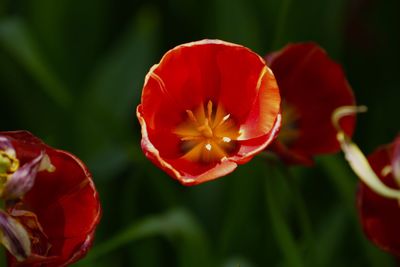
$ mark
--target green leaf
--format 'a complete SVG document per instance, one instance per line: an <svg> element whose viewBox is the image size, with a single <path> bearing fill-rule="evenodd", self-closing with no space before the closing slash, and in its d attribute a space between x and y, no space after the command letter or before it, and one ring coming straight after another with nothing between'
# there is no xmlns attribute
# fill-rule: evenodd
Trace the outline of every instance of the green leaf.
<svg viewBox="0 0 400 267"><path fill-rule="evenodd" d="M256 51L260 49L261 41L261 33L260 25L256 19L254 7L249 1L243 0L215 0L215 6L217 14L216 36L227 41L241 44L251 48L251 49Z"/></svg>
<svg viewBox="0 0 400 267"><path fill-rule="evenodd" d="M272 43L272 50L279 50L284 44L282 40L284 35L288 17L288 15L291 3L291 0L281 0L281 5L279 9L279 14L277 22L276 21L275 34Z"/></svg>
<svg viewBox="0 0 400 267"><path fill-rule="evenodd" d="M317 266L331 266L334 259L335 254L339 249L347 225L346 214L343 209L341 205L339 205L329 213L327 217L320 224L316 238L314 241L317 245L315 247L315 259L313 259L317 264Z"/></svg>
<svg viewBox="0 0 400 267"><path fill-rule="evenodd" d="M318 165L322 167L324 172L327 174L327 180L328 178L336 189L342 200L349 210L354 210L355 196L355 188L357 180L354 174L352 174L350 169L347 164L345 160L338 157L328 156L316 158Z"/></svg>
<svg viewBox="0 0 400 267"><path fill-rule="evenodd" d="M203 231L191 215L183 210L179 209L170 211L166 214L147 217L133 224L109 240L100 244L93 248L90 254L78 266L83 265L93 265L100 257L105 256L115 250L127 245L132 242L151 237L160 235L166 238L172 242L176 248L180 263L180 266L214 266L210 254L208 242Z"/></svg>
<svg viewBox="0 0 400 267"><path fill-rule="evenodd" d="M55 103L64 108L68 107L71 103L72 97L66 87L62 84L51 70L40 53L38 47L27 26L23 21L17 18L11 18L0 21L0 45L21 64L32 77L36 79L44 93L50 97Z"/></svg>
<svg viewBox="0 0 400 267"><path fill-rule="evenodd" d="M157 9L147 6L139 10L132 22L128 25L126 30L113 47L100 61L89 78L86 88L80 98L81 105L77 111L79 115L76 129L80 137L80 148L83 152L85 158L95 166L102 171L98 173L111 174L129 164L129 158L140 158L140 149L132 149L132 142L139 143L138 137L139 131L132 133L132 127L136 121L135 110L140 98L145 75L153 63L157 45L159 21ZM108 157L115 157L106 166L103 160ZM135 153L128 152L127 148ZM102 177L112 177L111 175Z"/></svg>
<svg viewBox="0 0 400 267"><path fill-rule="evenodd" d="M96 103L110 112L118 119L125 119L131 112L135 110L135 106L139 100L145 76L153 62L157 46L159 21L159 15L156 9L148 6L138 11L138 14L128 27L125 33L112 49L100 62L89 79L88 87L89 89L85 98L90 98L92 102Z"/></svg>
<svg viewBox="0 0 400 267"><path fill-rule="evenodd" d="M317 42L331 53L336 55L341 50L343 37L343 24L346 22L343 14L346 7L346 1L342 0L328 0L324 1L314 0L307 0L303 1L293 1L287 6L288 8L284 17L284 28L281 33L278 33L279 41L275 44L282 45L289 42L307 41L311 40ZM282 12L281 8L278 12Z"/></svg>

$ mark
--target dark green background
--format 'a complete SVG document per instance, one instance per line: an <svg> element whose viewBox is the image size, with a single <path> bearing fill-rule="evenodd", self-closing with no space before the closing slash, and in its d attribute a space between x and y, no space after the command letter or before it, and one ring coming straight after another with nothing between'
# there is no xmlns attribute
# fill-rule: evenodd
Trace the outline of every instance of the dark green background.
<svg viewBox="0 0 400 267"><path fill-rule="evenodd" d="M355 139L367 154L377 146L392 141L399 129L400 15L400 2L396 0L295 0L170 0L134 1L89 0L0 0L0 130L27 129L53 146L73 152L87 163L92 172L101 197L104 210L103 218L97 232L96 243L88 258L76 265L101 267L116 266L242 266L312 267L317 266L395 266L391 257L377 249L366 240L361 231L355 207L356 180L341 155L319 157L315 168L272 166L263 158L255 159L224 178L199 186L187 188L180 185L150 163L140 151L140 130L135 114L146 72L169 49L181 43L207 38L216 38L245 45L262 55L281 48L287 43L312 40L319 43L337 61L341 63L354 90L358 103L368 105L369 112L359 116Z"/></svg>

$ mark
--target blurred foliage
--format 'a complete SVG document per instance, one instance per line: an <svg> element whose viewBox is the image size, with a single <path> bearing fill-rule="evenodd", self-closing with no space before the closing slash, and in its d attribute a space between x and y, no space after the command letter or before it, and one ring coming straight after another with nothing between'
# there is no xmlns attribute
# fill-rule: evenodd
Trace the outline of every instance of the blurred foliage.
<svg viewBox="0 0 400 267"><path fill-rule="evenodd" d="M400 37L398 33L400 2L396 0L308 0L302 1L280 0L145 0L127 1L95 0L0 0L0 111L2 115L0 130L27 129L53 146L71 151L85 161L92 171L101 196L104 212L97 234L96 243L88 257L75 266L239 266L243 267L264 266L290 267L337 266L395 266L392 258L371 245L362 234L355 207L356 179L340 155L321 157L314 168L293 167L289 169L276 162L269 163L263 158L256 159L225 178L192 188L184 188L150 163L140 151L140 129L135 117L135 108L139 101L144 77L151 65L156 63L165 51L180 43L207 38L216 38L242 44L263 55L290 42L313 40L325 48L332 57L342 64L359 102L369 107L369 112L359 116L355 139L368 154L378 145L390 142L399 131L398 102L400 98L398 78L400 55Z"/></svg>

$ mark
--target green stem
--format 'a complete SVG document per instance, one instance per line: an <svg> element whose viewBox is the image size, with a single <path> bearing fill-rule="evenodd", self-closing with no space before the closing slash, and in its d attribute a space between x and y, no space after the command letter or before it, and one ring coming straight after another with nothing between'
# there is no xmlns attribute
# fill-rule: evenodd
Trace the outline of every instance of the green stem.
<svg viewBox="0 0 400 267"><path fill-rule="evenodd" d="M274 171L273 174L266 177L265 183L266 201L268 213L270 217L274 235L281 250L289 266L296 267L301 267L305 266L303 262L299 248L294 239L289 226L287 222L284 218L278 203L276 195L276 190L274 184L275 179L274 174L276 175L276 171Z"/></svg>
<svg viewBox="0 0 400 267"><path fill-rule="evenodd" d="M289 187L290 192L292 197L294 206L296 211L303 235L304 240L305 244L305 247L311 249L313 252L313 242L314 238L313 229L310 217L308 213L304 199L299 189L299 185L296 181L296 178L289 169L289 168L284 166L279 169L283 172L286 181ZM311 259L314 257L310 257Z"/></svg>
<svg viewBox="0 0 400 267"><path fill-rule="evenodd" d="M287 186L288 186L297 215L305 243L305 247L312 249L313 242L314 238L313 228L303 195L299 189L299 185L295 178L297 178L293 173L291 169L284 164L282 162L279 158L274 158L267 154L262 155L267 159L270 165L276 167L279 178L283 178L282 180L286 181Z"/></svg>

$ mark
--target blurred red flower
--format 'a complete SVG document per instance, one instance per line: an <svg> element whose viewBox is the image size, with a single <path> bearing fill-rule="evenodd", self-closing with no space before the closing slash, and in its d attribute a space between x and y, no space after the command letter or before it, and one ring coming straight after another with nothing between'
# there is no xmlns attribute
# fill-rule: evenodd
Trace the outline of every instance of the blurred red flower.
<svg viewBox="0 0 400 267"><path fill-rule="evenodd" d="M358 207L361 220L364 231L367 236L371 241L384 250L389 252L400 257L400 233L399 229L400 221L400 206L399 199L388 198L380 195L373 191L364 183L360 183L358 194ZM384 184L391 188L398 190L400 189L400 136L393 143L380 147L367 158L374 172Z"/></svg>
<svg viewBox="0 0 400 267"><path fill-rule="evenodd" d="M334 153L339 151L340 147L336 137L336 131L331 122L331 115L336 108L355 104L353 93L347 81L341 66L330 59L324 50L314 43L300 43L288 45L279 51L266 56L267 63L274 73L279 87L282 99L282 124L280 133L277 140L269 147L275 152L287 163L294 164L312 165L314 156L319 154ZM355 122L355 116L351 115L341 120L341 125L343 129L350 137L353 133Z"/></svg>
<svg viewBox="0 0 400 267"><path fill-rule="evenodd" d="M101 210L99 198L90 174L85 165L77 158L67 152L51 148L28 132L20 131L16 132L0 132L0 152L9 157L22 171L18 176L18 168L14 169L10 180L19 178L18 183L6 182L2 192L2 198L6 200L6 213L2 212L3 231L8 234L7 229L18 229L19 225L23 227L20 232L21 236L27 233L29 237L28 247L23 250L24 245L18 240L12 240L12 230L11 234L11 247L15 247L16 253L8 254L8 266L27 266L56 267L69 265L83 257L91 246L95 229L100 220ZM51 164L51 171L40 171L40 164L36 164L38 158L42 159L44 154L47 159L47 165ZM12 192L20 192L28 183L27 190L21 197Z"/></svg>
<svg viewBox="0 0 400 267"><path fill-rule="evenodd" d="M203 40L178 46L166 53L158 64L151 68L145 79L141 102L137 108L137 115L142 128L142 137L141 146L146 156L153 162L184 185L194 185L223 176L233 171L238 165L247 162L257 153L261 151L275 138L280 126L280 98L278 88L274 77L262 58L250 50L242 46L218 40Z"/></svg>

